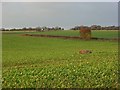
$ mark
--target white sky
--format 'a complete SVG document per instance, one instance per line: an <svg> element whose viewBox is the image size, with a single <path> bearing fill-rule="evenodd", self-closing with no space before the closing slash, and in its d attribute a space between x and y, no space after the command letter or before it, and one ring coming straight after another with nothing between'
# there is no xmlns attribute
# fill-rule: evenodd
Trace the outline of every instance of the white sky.
<svg viewBox="0 0 120 90"><path fill-rule="evenodd" d="M64 25L67 27L67 26L70 27L71 26L71 27L74 27L74 25L86 24L86 25L90 25L90 22L91 22L91 25L93 23L93 24L101 24L102 23L102 20L107 20L103 24L106 25L108 24L109 25L115 24L116 25L118 21L117 20L118 19L118 16L117 15L118 13L117 13L117 8L114 5L112 6L113 8L110 7L109 4L108 7L105 6L104 4L103 7L102 7L102 5L101 5L97 7L97 6L94 5L92 6L91 5L88 5L88 7L85 8L84 4L83 7L80 7L78 6L78 7L76 7L73 9L73 12L77 14L77 12L74 12L74 9L76 11L77 10L77 8L80 8L81 11L86 10L86 8L88 8L89 10L86 11L86 12L84 12L84 14L80 16L80 18L78 18L78 16L75 15L75 14L71 14L72 15L67 17L67 16L63 16L64 15L67 14L67 13L60 14L58 13L58 14L54 15L54 17L51 17L47 19L50 21L54 20L54 22L51 23L51 27L53 24L54 26L60 25L60 26L63 26L64 27ZM44 7L44 3L43 6L41 5L41 7L39 7L39 5L35 6L33 5L26 4L27 6L24 5L19 5L19 3L16 4L16 5L11 6L11 5L8 5L8 6L7 5L6 6L4 5L4 9L0 3L0 12L1 14L0 14L0 26L2 26L3 23L3 26L10 27L11 26L11 27L15 27L18 24L20 25L21 28L22 26L24 27L23 25L23 22L22 21L19 23L17 21L21 21L19 19L17 19L17 17L21 17L22 19L25 19L23 20L25 23L27 23L25 27L30 27L31 26L31 27L34 27L36 23L36 26L41 25L41 26L44 26L47 25L47 26L50 26L50 25L49 25L46 23L47 21L44 22L44 23L41 23L40 20L42 21L42 20L44 21L46 19L46 16L45 15L43 15L41 13L42 12L42 9L40 9L42 6L43 8L46 8L47 11L46 11L46 14L52 14L50 13L52 11L52 13L57 12L57 9L52 10L51 5L49 9L49 4L48 7L45 6L45 7ZM1 0L2 3L4 3L4 2L118 2L119 0ZM96 12L97 8L100 9L100 12L98 12L101 16L100 17L102 17L100 18L101 19L101 22L100 23L98 23L98 18L97 18L97 14L95 15L90 14L91 17L95 17L95 20L93 20L94 22L92 22L92 19L91 19L87 17L88 20L90 21L90 22L86 22L86 21L84 21L81 23L80 20L84 20L86 17L84 14L87 14L87 12L93 11L94 12L93 10L95 10ZM59 23L56 23L57 20L59 21L57 18L61 15L65 18L71 18L71 17L75 17L78 18L79 21L77 21L77 19L75 19L73 20L71 19L73 21L73 24L72 23L68 23L68 25L66 24L67 22L64 21L62 21L62 19L60 19L60 21L65 22L61 24L60 22ZM26 14L30 14L32 10L35 14L30 16L31 18L29 20L25 18L27 18L27 15L25 16L24 17L20 14L19 16L17 13L18 13L17 11L19 11L19 10L22 12L22 9L20 9L20 8L25 8L25 10L23 10L23 13L27 12ZM63 9L65 9L64 12L66 12L67 11L68 13L72 13L72 10L71 10L71 12L69 12L70 10L69 9L72 9L72 8L66 8L67 6L66 7L63 5L64 6ZM11 19L9 18L12 12L16 18L15 19L14 18L11 18ZM40 12L37 12L35 9L38 7ZM13 25L11 24L11 21L16 24L16 25ZM33 21L33 23L26 22L27 20L30 21L30 22ZM106 9L107 8L109 9L110 8L111 9L111 11ZM113 18L111 20L108 20L109 18ZM31 8L31 10L28 10L28 9ZM105 15L102 15L103 12ZM33 20L35 18L36 21ZM50 18L54 18L54 19L50 19ZM2 16L3 13L4 17ZM63 11L63 10L60 10L60 11ZM38 17L38 18L35 18L35 17ZM2 19L3 19L3 22L2 22ZM37 16L39 15L40 17ZM16 10L14 8L16 8ZM101 10L100 8L102 8ZM40 16L40 14L42 15ZM107 15L109 15L108 17ZM56 19L54 17L56 17ZM39 20L37 21L37 19ZM69 20L68 22L70 22ZM109 21L109 23L107 23ZM55 23L57 24L55 25ZM68 7L69 7L69 4ZM29 8L26 7L29 7ZM56 8L56 7L53 7ZM4 10L4 11L1 11ZM47 22L50 23L50 22ZM95 9L96 8L96 10ZM66 9L68 9L66 10ZM37 15L37 14L39 14ZM113 19L115 19L113 20ZM33 3L32 3L33 4ZM46 4L45 4L46 5ZM74 6L74 5L73 6ZM18 7L19 7L19 8ZM90 7L90 8L89 8ZM3 9L2 8L3 8ZM104 10L105 9L105 10ZM15 10L15 11L14 10ZM26 11L25 11L26 10ZM66 11L65 11L66 10ZM68 11L67 11L68 10ZM108 12L107 12L108 11ZM7 13L6 13L7 12ZM106 12L106 13L105 13ZM7 14L7 15L6 15ZM79 15L79 14L78 14ZM50 15L51 16L51 15ZM83 17L84 16L84 17ZM22 18L23 17L23 18ZM29 17L28 17L29 18ZM83 17L83 18L82 17ZM45 19L44 18L45 18ZM16 20L15 20L16 19ZM13 21L12 20L13 20ZM24 20L25 20L25 21ZM75 21L76 20L76 21ZM9 24L9 25L8 24ZM8 25L8 26L7 25Z"/></svg>
<svg viewBox="0 0 120 90"><path fill-rule="evenodd" d="M120 0L0 0L3 2L118 2Z"/></svg>

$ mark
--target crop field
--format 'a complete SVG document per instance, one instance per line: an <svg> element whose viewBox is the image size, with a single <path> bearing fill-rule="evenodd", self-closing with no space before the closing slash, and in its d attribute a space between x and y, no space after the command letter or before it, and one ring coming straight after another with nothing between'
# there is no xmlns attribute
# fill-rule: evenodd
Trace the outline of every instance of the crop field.
<svg viewBox="0 0 120 90"><path fill-rule="evenodd" d="M118 36L118 31L114 31L116 30L112 31L103 30L99 31L101 30L97 31L99 30L93 30L92 33L92 37L105 38L117 38ZM38 33L35 32L31 34L43 34L52 35L65 36L80 36L79 31L80 30L73 31L75 30L64 31L66 30L62 31L58 31L44 32L36 32ZM100 32L102 33L99 33Z"/></svg>
<svg viewBox="0 0 120 90"><path fill-rule="evenodd" d="M39 34L48 35L52 35L65 36L80 36L79 31L79 30L74 31L76 30L64 30L62 31L55 31L41 32L16 32L16 34L25 34L23 33L28 34ZM109 30L111 31L107 30L92 30L92 37L105 38L118 38L118 31L116 30ZM8 31L6 32L12 33L14 32L10 32ZM119 31L119 33L120 33L120 32Z"/></svg>
<svg viewBox="0 0 120 90"><path fill-rule="evenodd" d="M5 88L116 88L119 86L118 79L118 42L116 41L112 41L86 40L76 40L55 38L39 37L22 36L21 34L47 34L51 35L72 36L79 36L79 32L77 31L69 31L65 30L67 31L59 31L37 32L15 32L3 33L2 36L2 78L3 76L2 87ZM113 38L117 38L118 36L118 32L116 31L92 31L92 36L95 37ZM91 50L92 52L93 53L84 54L80 54L79 51L84 49L87 50ZM13 34L8 34L11 33Z"/></svg>

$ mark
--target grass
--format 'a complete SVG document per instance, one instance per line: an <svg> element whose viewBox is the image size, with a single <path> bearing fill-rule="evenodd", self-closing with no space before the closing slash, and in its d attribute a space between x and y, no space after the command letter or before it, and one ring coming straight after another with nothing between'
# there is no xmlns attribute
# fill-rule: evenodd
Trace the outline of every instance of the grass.
<svg viewBox="0 0 120 90"><path fill-rule="evenodd" d="M118 38L118 31L114 30L114 31L100 30L92 30L92 37L105 38ZM77 31L71 30L64 31L66 30L62 31L56 31L42 32L35 32L33 33L32 31L32 34L43 34L52 35L65 36L80 36L79 31L78 29Z"/></svg>
<svg viewBox="0 0 120 90"><path fill-rule="evenodd" d="M113 41L93 41L71 40L66 39L48 38L44 38L30 37L20 36L21 32L16 34L3 34L3 42L2 40L3 46L3 55L2 53L3 61L2 60L3 64L2 63L3 69L3 87L6 88L11 88L9 87L16 88L106 88L104 87L112 88L116 88L118 85L118 43ZM83 49L93 50L91 54L79 54L79 51ZM73 31L64 31L67 33Z"/></svg>
<svg viewBox="0 0 120 90"><path fill-rule="evenodd" d="M23 34L25 33L30 34L39 34L48 35L52 35L65 36L80 36L79 30L65 30L61 31L55 31L41 32L15 32L18 34L22 33L20 34L24 33ZM118 38L118 31L116 30L92 30L92 37L105 38Z"/></svg>

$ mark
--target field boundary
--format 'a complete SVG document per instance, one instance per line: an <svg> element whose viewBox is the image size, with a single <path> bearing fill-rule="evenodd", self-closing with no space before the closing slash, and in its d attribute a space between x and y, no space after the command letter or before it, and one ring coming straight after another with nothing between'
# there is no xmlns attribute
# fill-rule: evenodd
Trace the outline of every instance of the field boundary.
<svg viewBox="0 0 120 90"><path fill-rule="evenodd" d="M84 40L80 37L76 36L60 36L52 35L48 35L34 34L23 34L20 36L27 36L40 37L44 37L53 38L57 38L70 39L75 39ZM120 38L101 38L93 37L89 40L105 40L116 41L120 41ZM87 40L87 39L86 38L86 40Z"/></svg>

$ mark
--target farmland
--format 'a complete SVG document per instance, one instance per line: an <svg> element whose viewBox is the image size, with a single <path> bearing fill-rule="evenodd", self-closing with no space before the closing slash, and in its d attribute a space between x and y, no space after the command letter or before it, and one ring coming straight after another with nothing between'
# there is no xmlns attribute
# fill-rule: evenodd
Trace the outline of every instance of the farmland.
<svg viewBox="0 0 120 90"><path fill-rule="evenodd" d="M16 32L16 34L25 34L23 33L28 34L37 34L48 35L52 35L65 36L80 36L79 31L80 30L73 31L75 30L65 30L63 31L55 31L41 32ZM118 38L118 31L116 30L109 30L111 31L107 30L92 30L92 37L105 38ZM8 33L12 33L14 32L10 32ZM99 32L100 32L100 33L99 34Z"/></svg>
<svg viewBox="0 0 120 90"><path fill-rule="evenodd" d="M104 87L112 88L116 88L118 85L118 42L116 41L105 41L89 40L91 41L78 40L62 39L56 38L34 37L21 36L21 34L41 34L67 36L79 36L79 32L77 31L51 31L47 32L15 32L12 34L3 34L2 39L2 59L3 57L2 63L3 73L2 71L3 83L3 88L12 88L10 87L19 88L106 88ZM118 32L116 31L92 31L92 37L117 38L118 36ZM88 54L79 54L79 51L83 49L92 50L92 53Z"/></svg>

